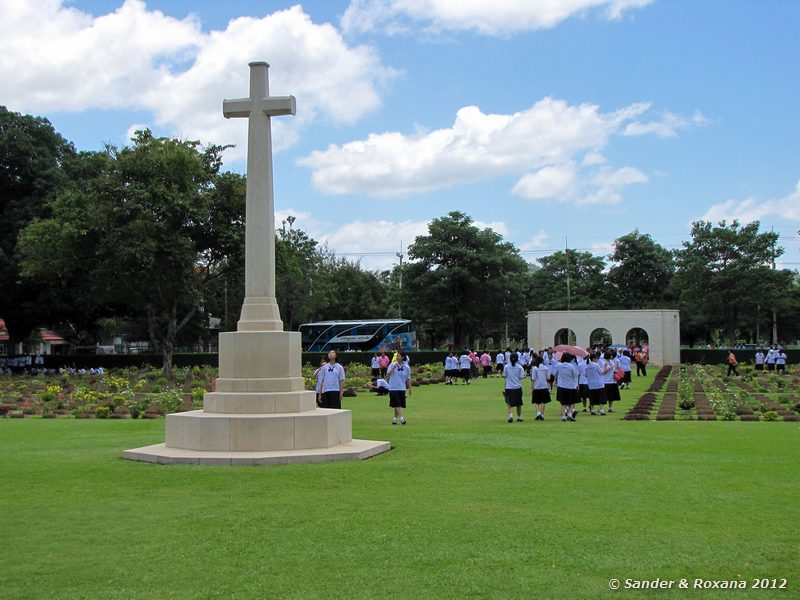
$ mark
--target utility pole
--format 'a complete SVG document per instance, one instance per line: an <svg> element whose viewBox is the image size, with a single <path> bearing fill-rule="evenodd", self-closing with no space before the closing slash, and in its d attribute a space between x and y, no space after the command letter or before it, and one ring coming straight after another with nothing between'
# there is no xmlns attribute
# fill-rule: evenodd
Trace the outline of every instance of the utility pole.
<svg viewBox="0 0 800 600"><path fill-rule="evenodd" d="M565 235L565 250L566 272L567 298L567 310L569 311L571 308L571 299L570 286L569 267L568 244L568 239Z"/></svg>
<svg viewBox="0 0 800 600"><path fill-rule="evenodd" d="M399 259L399 285L398 308L398 318L402 318L402 300L403 278L403 260L404 256L403 249L403 243L401 239L400 248L400 252L397 252L396 255Z"/></svg>
<svg viewBox="0 0 800 600"><path fill-rule="evenodd" d="M777 323L776 310L773 304L772 315L772 344L777 346L778 340ZM775 239L773 236L772 245L772 268L773 272L776 268L775 255ZM771 227L771 232L774 233L774 227Z"/></svg>

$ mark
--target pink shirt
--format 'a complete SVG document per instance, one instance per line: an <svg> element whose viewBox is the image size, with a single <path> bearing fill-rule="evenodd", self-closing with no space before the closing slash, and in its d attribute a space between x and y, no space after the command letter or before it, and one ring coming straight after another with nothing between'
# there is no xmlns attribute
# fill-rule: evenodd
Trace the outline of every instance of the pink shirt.
<svg viewBox="0 0 800 600"><path fill-rule="evenodd" d="M482 366L486 367L491 365L491 358L489 354L485 353L480 356L480 362Z"/></svg>

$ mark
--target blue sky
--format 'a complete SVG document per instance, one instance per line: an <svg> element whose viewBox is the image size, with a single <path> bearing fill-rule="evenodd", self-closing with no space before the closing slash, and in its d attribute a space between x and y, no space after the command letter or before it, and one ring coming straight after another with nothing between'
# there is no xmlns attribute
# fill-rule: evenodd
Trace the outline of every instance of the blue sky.
<svg viewBox="0 0 800 600"><path fill-rule="evenodd" d="M246 123L222 117L221 100L247 95L248 61L269 61L271 93L297 96L297 115L273 120L276 212L279 220L289 214L314 237L369 268L388 268L401 244L407 247L432 219L460 209L516 244L529 261L565 246L608 255L614 239L637 228L671 249L688 239L691 220L755 219L781 233L785 267L800 267L800 127L798 117L800 3L792 0L560 0L320 0L296 4L280 1L0 0L0 103L13 110L44 116L81 150L98 150L106 143L123 145L135 129L146 125L159 134L237 146L226 154L226 169L245 171Z"/></svg>

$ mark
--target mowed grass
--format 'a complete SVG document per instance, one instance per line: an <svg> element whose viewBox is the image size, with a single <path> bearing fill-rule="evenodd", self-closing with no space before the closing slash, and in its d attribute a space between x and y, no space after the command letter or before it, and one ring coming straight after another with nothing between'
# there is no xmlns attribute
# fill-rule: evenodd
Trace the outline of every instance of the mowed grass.
<svg viewBox="0 0 800 600"><path fill-rule="evenodd" d="M122 450L164 441L164 421L0 419L0 598L128 599L141 598L589 598L638 593L609 590L608 579L731 579L788 578L787 591L691 591L692 597L798 596L800 587L798 560L798 427L797 423L687 422L627 422L620 420L652 378L635 378L614 416L579 416L577 423L562 423L550 403L546 422L535 422L528 402L523 423L507 424L499 379L479 380L470 386L433 385L416 388L409 402L407 426L392 426L387 398L363 394L344 403L353 413L354 437L392 441L393 450L367 461L268 467L161 466L122 460Z"/></svg>

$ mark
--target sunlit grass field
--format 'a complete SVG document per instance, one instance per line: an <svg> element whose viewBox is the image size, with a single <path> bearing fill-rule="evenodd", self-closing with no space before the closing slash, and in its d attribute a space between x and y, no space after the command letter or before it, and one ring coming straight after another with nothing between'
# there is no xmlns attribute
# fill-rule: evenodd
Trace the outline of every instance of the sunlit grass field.
<svg viewBox="0 0 800 600"><path fill-rule="evenodd" d="M500 379L477 380L470 386L429 385L415 389L407 410L408 426L392 425L388 400L363 393L344 402L353 412L353 437L392 441L392 451L362 462L256 467L161 466L121 460L122 450L164 441L164 420L0 419L0 598L128 599L135 598L589 598L654 594L609 589L609 579L729 579L787 578L787 590L690 591L691 597L796 597L800 594L798 424L777 422L627 422L620 419L653 378L635 379L615 414L604 417L579 416L576 423L561 423L553 403L544 422L536 422L528 402L523 423L507 423ZM658 593L687 595L686 589Z"/></svg>

